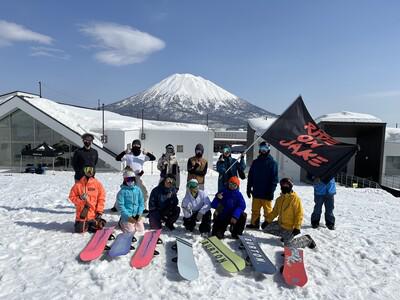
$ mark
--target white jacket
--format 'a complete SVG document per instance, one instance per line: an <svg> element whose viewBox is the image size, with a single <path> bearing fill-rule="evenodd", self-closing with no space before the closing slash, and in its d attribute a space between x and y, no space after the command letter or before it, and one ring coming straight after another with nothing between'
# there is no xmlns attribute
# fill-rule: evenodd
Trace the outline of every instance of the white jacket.
<svg viewBox="0 0 400 300"><path fill-rule="evenodd" d="M189 190L187 190L186 194L182 201L182 207L183 213L185 218L190 218L194 212L199 212L204 215L206 213L210 210L211 206L211 202L208 196L204 191L200 190L199 189L198 194L196 198L193 197Z"/></svg>

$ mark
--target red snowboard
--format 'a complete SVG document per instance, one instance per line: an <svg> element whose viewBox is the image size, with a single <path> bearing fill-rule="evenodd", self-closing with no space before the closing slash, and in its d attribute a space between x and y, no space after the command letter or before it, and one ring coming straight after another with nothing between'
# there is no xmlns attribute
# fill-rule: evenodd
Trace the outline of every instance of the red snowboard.
<svg viewBox="0 0 400 300"><path fill-rule="evenodd" d="M285 281L288 285L294 285L302 287L307 283L307 277L304 266L303 255L303 250L295 248L289 247L284 247L284 260L283 273L283 277Z"/></svg>
<svg viewBox="0 0 400 300"><path fill-rule="evenodd" d="M144 236L138 248L132 258L130 264L133 267L138 268L142 268L148 265L151 261L154 255L154 251L156 247L158 238L159 238L161 232L161 228L157 230L153 231L147 231Z"/></svg>
<svg viewBox="0 0 400 300"><path fill-rule="evenodd" d="M104 227L103 229L96 231L92 238L85 248L84 248L80 254L80 259L83 261L90 261L95 259L99 257L102 253L103 252L108 240L114 229L114 227Z"/></svg>

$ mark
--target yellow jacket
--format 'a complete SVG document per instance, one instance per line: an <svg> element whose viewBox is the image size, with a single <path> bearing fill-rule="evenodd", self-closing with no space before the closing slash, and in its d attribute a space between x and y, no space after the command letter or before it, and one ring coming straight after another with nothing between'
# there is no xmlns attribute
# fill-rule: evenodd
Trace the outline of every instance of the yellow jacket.
<svg viewBox="0 0 400 300"><path fill-rule="evenodd" d="M303 209L300 197L294 192L289 193L291 194L281 194L276 200L272 213L267 217L267 222L270 223L278 216L278 222L280 226L287 230L292 230L296 228L300 230L302 224L303 218Z"/></svg>

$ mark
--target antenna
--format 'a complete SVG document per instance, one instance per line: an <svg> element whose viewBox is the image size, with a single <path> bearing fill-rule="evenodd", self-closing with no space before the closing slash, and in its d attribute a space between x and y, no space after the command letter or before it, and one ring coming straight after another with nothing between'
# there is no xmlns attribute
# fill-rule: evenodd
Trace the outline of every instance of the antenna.
<svg viewBox="0 0 400 300"><path fill-rule="evenodd" d="M41 81L38 82L39 86L39 94L40 98L42 98L42 94Z"/></svg>

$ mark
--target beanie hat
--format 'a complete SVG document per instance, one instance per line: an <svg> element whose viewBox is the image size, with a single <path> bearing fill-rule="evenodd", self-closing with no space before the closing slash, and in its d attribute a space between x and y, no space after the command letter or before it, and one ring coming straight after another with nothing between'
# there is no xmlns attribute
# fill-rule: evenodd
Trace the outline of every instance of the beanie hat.
<svg viewBox="0 0 400 300"><path fill-rule="evenodd" d="M287 186L291 188L293 188L293 181L289 178L282 178L280 181L280 185L283 186Z"/></svg>
<svg viewBox="0 0 400 300"><path fill-rule="evenodd" d="M188 181L187 186L189 189L193 189L197 187L198 187L198 181L196 179L192 179Z"/></svg>
<svg viewBox="0 0 400 300"><path fill-rule="evenodd" d="M233 183L237 185L238 186L240 186L240 181L238 177L236 176L232 176L228 181L228 183Z"/></svg>
<svg viewBox="0 0 400 300"><path fill-rule="evenodd" d="M139 145L137 146L141 147L141 141L138 139L136 139L132 141L132 146L135 145Z"/></svg>
<svg viewBox="0 0 400 300"><path fill-rule="evenodd" d="M195 148L195 152L200 151L202 152L200 153L204 153L204 149L203 145L199 143L200 144L197 144Z"/></svg>
<svg viewBox="0 0 400 300"><path fill-rule="evenodd" d="M224 145L223 150L223 152L229 152L230 154L231 151L231 147L228 145Z"/></svg>
<svg viewBox="0 0 400 300"><path fill-rule="evenodd" d="M175 151L174 150L174 146L172 144L168 144L165 148L166 148L166 152L169 153L174 153Z"/></svg>
<svg viewBox="0 0 400 300"><path fill-rule="evenodd" d="M127 166L123 171L123 176L124 178L131 177L135 177L135 174L131 167Z"/></svg>
<svg viewBox="0 0 400 300"><path fill-rule="evenodd" d="M259 147L260 152L263 148L264 151L270 151L270 145L268 144L264 141L260 143L259 146Z"/></svg>
<svg viewBox="0 0 400 300"><path fill-rule="evenodd" d="M94 136L92 134L88 133L85 133L81 136L82 140L89 139L93 140L92 141L94 140Z"/></svg>

